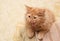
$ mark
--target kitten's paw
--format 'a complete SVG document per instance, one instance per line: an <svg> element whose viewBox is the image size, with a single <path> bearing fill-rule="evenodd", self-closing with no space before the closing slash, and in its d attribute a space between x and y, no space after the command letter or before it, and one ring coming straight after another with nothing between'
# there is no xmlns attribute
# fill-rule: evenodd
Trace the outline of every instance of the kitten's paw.
<svg viewBox="0 0 60 41"><path fill-rule="evenodd" d="M39 39L39 41L43 41L43 37L42 39Z"/></svg>
<svg viewBox="0 0 60 41"><path fill-rule="evenodd" d="M42 35L44 34L40 35L42 34L38 34L37 38L40 40L42 40L44 36Z"/></svg>
<svg viewBox="0 0 60 41"><path fill-rule="evenodd" d="M43 41L43 38L39 39L36 40L38 41Z"/></svg>
<svg viewBox="0 0 60 41"><path fill-rule="evenodd" d="M39 41L43 41L44 36L44 32L39 32L37 35L37 40Z"/></svg>
<svg viewBox="0 0 60 41"><path fill-rule="evenodd" d="M34 31L30 29L29 30L28 28L27 33L28 38L32 39L35 35Z"/></svg>
<svg viewBox="0 0 60 41"><path fill-rule="evenodd" d="M28 38L31 39L35 36L34 32L30 33L28 33Z"/></svg>

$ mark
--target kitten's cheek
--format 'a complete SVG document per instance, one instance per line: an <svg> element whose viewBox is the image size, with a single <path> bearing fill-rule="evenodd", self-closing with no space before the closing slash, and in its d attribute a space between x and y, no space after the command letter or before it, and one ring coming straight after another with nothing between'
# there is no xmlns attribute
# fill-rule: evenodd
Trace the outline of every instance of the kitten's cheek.
<svg viewBox="0 0 60 41"><path fill-rule="evenodd" d="M31 22L30 19L29 22Z"/></svg>
<svg viewBox="0 0 60 41"><path fill-rule="evenodd" d="M29 19L26 20L30 23L32 21Z"/></svg>

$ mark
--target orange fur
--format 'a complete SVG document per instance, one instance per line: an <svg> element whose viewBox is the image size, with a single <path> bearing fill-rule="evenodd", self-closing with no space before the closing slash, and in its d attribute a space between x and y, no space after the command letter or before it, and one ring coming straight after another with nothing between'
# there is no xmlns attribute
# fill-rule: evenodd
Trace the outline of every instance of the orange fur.
<svg viewBox="0 0 60 41"><path fill-rule="evenodd" d="M45 9L38 8L34 8L32 7L26 6L27 12L25 17L26 19L26 31L29 38L34 38L32 37L36 36L35 31L37 33L37 37L38 39L42 39L44 37L45 33L47 33L49 30L52 24L55 20L53 13L49 10Z"/></svg>

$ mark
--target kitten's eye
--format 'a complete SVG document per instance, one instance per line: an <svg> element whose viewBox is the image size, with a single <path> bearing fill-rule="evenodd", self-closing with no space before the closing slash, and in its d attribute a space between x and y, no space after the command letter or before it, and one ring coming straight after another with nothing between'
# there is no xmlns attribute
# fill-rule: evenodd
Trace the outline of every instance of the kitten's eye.
<svg viewBox="0 0 60 41"><path fill-rule="evenodd" d="M31 17L29 16L28 16L29 18Z"/></svg>
<svg viewBox="0 0 60 41"><path fill-rule="evenodd" d="M37 15L32 18L36 19L38 18L38 17Z"/></svg>
<svg viewBox="0 0 60 41"><path fill-rule="evenodd" d="M33 18L36 19L36 17Z"/></svg>
<svg viewBox="0 0 60 41"><path fill-rule="evenodd" d="M27 17L30 18L32 16L29 14L27 14Z"/></svg>

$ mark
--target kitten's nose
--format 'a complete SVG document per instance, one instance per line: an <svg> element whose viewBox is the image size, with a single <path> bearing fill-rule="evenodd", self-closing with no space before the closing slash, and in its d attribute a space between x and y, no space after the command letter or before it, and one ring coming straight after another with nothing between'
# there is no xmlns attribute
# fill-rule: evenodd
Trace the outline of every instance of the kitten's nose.
<svg viewBox="0 0 60 41"><path fill-rule="evenodd" d="M33 24L35 24L35 21L30 22Z"/></svg>

